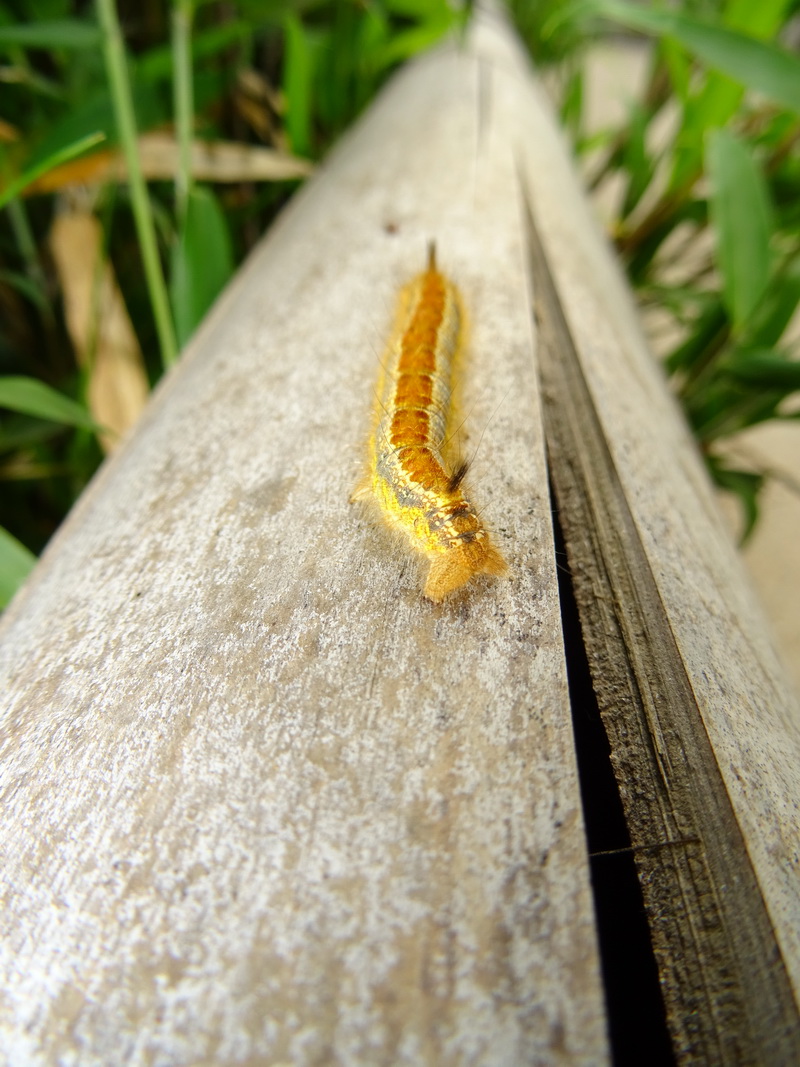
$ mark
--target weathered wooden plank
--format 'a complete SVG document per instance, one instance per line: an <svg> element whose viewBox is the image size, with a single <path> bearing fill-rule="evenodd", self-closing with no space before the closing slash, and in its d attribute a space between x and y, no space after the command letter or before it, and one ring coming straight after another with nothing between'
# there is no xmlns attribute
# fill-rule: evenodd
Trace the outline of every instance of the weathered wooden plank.
<svg viewBox="0 0 800 1067"><path fill-rule="evenodd" d="M618 270L600 239L547 111L535 102L536 89L522 90L526 72L500 35L485 51L497 108L510 97L527 101L517 112L520 175L542 238L532 228L529 246L540 326L539 346L545 384L549 455L587 646L643 882L677 1052L684 1062L773 1063L800 1060L797 998L800 987L800 887L798 849L800 814L800 733L797 709L714 503L694 446L645 347Z"/></svg>
<svg viewBox="0 0 800 1067"><path fill-rule="evenodd" d="M544 379L549 385L549 444L554 484L588 651L646 899L676 1051L682 1062L747 1064L792 1062L800 1056L800 1029L792 990L749 855L696 703L684 663L617 474L534 229L531 234Z"/></svg>
<svg viewBox="0 0 800 1067"><path fill-rule="evenodd" d="M126 448L103 469L5 619L0 649L5 677L2 725L2 1052L11 1062L489 1064L605 1062L605 1032L566 687L513 146L515 103L481 114L479 36L466 51L446 50L403 73L284 216L217 307ZM421 601L418 576L390 539L347 504L360 470L378 364L398 285L419 269L430 237L464 296L472 324L464 403L473 433L473 488L513 568L509 581L482 584L439 608Z"/></svg>

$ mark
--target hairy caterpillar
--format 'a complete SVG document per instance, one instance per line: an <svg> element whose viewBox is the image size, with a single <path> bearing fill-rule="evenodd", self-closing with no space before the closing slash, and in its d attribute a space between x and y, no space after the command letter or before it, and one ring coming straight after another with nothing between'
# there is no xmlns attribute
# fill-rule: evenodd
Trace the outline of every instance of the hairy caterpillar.
<svg viewBox="0 0 800 1067"><path fill-rule="evenodd" d="M380 390L375 426L370 442L369 470L352 499L372 498L377 502L382 516L390 526L403 532L412 548L431 560L423 595L436 603L480 573L502 576L508 571L505 562L464 493L463 483L467 464L452 465L444 454L451 403L451 383L453 364L463 337L463 314L458 290L437 268L434 244L429 245L428 267L402 290L397 325L389 343Z"/></svg>

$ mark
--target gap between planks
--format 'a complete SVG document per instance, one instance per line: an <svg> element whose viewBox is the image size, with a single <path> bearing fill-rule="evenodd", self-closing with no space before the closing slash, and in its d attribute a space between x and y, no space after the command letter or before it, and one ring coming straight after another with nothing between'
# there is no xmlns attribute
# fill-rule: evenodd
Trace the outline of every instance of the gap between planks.
<svg viewBox="0 0 800 1067"><path fill-rule="evenodd" d="M627 820L657 956L669 1022L679 1062L740 1065L800 1062L800 1020L794 996L761 892L658 591L610 453L551 274L530 206L526 204L528 247L542 369L546 435L551 475L588 657Z"/></svg>

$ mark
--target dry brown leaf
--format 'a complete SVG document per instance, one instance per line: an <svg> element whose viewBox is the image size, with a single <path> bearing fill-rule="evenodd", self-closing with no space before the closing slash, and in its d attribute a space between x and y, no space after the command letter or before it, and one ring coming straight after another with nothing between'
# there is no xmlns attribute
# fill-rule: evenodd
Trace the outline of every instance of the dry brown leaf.
<svg viewBox="0 0 800 1067"><path fill-rule="evenodd" d="M98 220L90 213L80 210L63 212L57 215L50 234L50 248L58 272L63 294L66 323L80 363L88 369L89 379L87 400L94 419L110 431L99 438L104 451L111 451L137 420L147 400L149 387L141 351L111 265L103 256L102 228Z"/></svg>
<svg viewBox="0 0 800 1067"><path fill-rule="evenodd" d="M285 99L280 91L272 87L266 78L258 71L249 68L239 71L233 102L237 112L263 141L284 153L288 153L289 147L281 118L285 113Z"/></svg>
<svg viewBox="0 0 800 1067"><path fill-rule="evenodd" d="M262 101L254 99L242 92L237 92L234 96L234 103L238 113L264 142L273 142L277 132L269 110L264 105Z"/></svg>
<svg viewBox="0 0 800 1067"><path fill-rule="evenodd" d="M196 140L192 142L191 161L192 177L196 180L225 183L248 181L271 181L307 177L313 170L313 163L274 149L224 141L208 142ZM52 169L27 188L26 195L52 192L69 185L102 183L111 180L125 180L128 173L122 153L105 149ZM140 161L145 178L151 180L173 180L177 172L179 163L179 146L173 135L166 133L152 133L139 137Z"/></svg>
<svg viewBox="0 0 800 1067"><path fill-rule="evenodd" d="M216 182L262 181L305 177L312 172L313 166L310 162L267 147L250 146L239 142L207 142L196 140L192 142L191 161L192 177L197 180ZM139 140L143 168L147 178L172 178L177 171L179 148L174 136L167 134L149 134Z"/></svg>
<svg viewBox="0 0 800 1067"><path fill-rule="evenodd" d="M237 88L253 99L258 100L267 105L274 114L280 115L285 113L285 98L283 93L271 85L264 75L252 68L247 68L240 71L237 77Z"/></svg>

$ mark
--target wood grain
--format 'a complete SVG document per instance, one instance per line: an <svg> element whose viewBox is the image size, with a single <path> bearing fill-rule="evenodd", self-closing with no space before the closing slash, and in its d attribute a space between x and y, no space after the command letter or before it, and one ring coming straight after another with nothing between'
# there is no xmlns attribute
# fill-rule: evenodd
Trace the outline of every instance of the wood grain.
<svg viewBox="0 0 800 1067"><path fill-rule="evenodd" d="M520 100L517 161L524 197L535 213L538 239L529 242L535 301L541 317L537 346L544 377L550 463L589 655L645 892L677 1054L683 1063L772 1063L798 1060L800 978L800 712L738 558L718 515L701 459L641 335L628 289L595 224L547 110L499 34L487 40L484 67L492 86L485 91L498 109Z"/></svg>
<svg viewBox="0 0 800 1067"><path fill-rule="evenodd" d="M509 113L480 114L480 32L466 51L449 48L402 73L274 228L219 304L150 407L132 441L100 472L4 620L0 647L5 693L2 720L2 1057L25 1064L603 1064L608 1053L565 676L540 413ZM419 270L429 238L464 295L472 329L463 396L474 489L513 569L509 581L482 583L439 608L420 599L418 574L391 537L347 504L362 467L378 366L398 287Z"/></svg>
<svg viewBox="0 0 800 1067"><path fill-rule="evenodd" d="M739 1065L789 1063L800 1060L800 1022L792 990L759 885L697 705L678 647L603 433L532 219L530 243L546 401L547 438L555 493L595 688L606 728L648 912L678 1062Z"/></svg>

